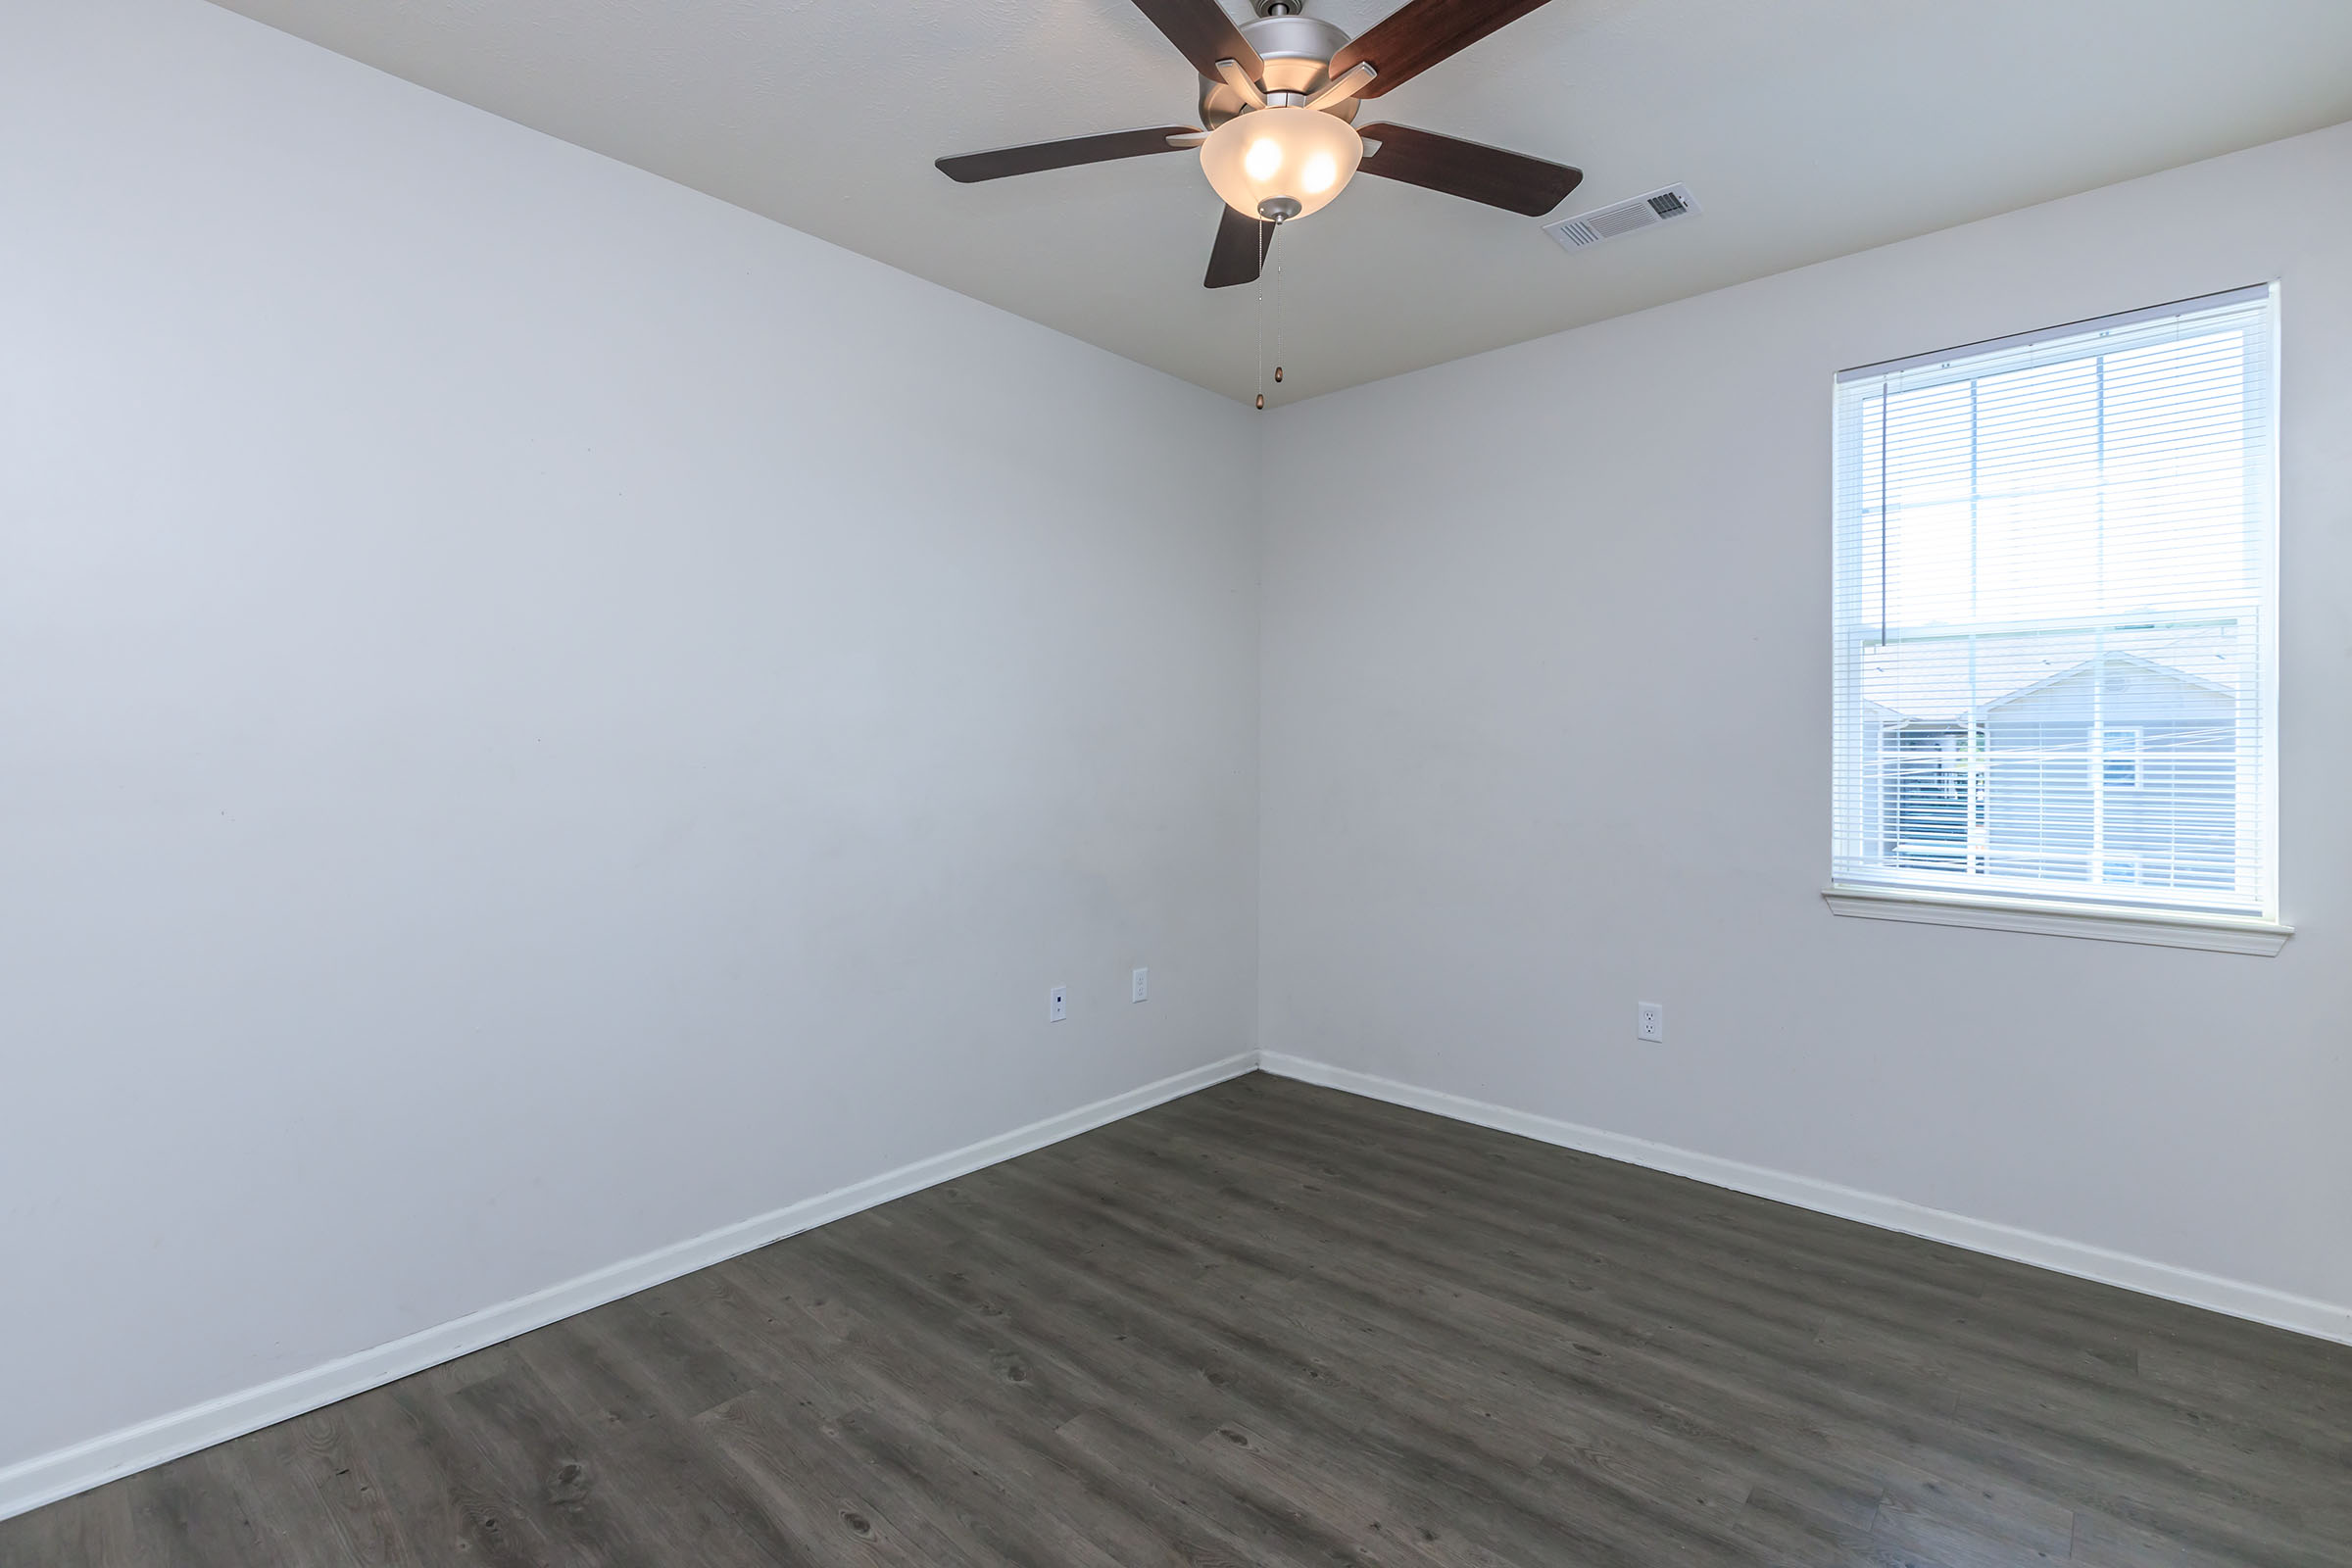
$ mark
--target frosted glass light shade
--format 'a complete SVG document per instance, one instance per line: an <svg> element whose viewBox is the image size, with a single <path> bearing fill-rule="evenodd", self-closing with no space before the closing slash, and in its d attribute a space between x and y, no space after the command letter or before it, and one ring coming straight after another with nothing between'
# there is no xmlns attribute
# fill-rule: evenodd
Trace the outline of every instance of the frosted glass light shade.
<svg viewBox="0 0 2352 1568"><path fill-rule="evenodd" d="M1243 113L1216 128L1200 146L1200 162L1209 183L1229 206L1252 219L1273 216L1261 204L1296 202L1295 218L1316 212L1343 190L1360 164L1363 143L1351 125L1334 116L1297 106L1279 106Z"/></svg>

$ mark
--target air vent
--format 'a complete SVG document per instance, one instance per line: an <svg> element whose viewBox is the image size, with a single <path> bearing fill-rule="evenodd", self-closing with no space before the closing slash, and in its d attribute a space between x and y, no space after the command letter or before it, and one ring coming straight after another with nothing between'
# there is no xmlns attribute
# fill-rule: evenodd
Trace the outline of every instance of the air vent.
<svg viewBox="0 0 2352 1568"><path fill-rule="evenodd" d="M1547 231L1566 249L1584 248L1639 230L1697 214L1697 206L1687 186L1676 185L1544 225Z"/></svg>

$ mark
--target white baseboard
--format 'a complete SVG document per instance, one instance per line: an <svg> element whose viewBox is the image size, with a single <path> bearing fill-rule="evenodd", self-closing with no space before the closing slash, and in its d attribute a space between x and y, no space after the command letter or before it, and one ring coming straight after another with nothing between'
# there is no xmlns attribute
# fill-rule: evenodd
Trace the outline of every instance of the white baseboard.
<svg viewBox="0 0 2352 1568"><path fill-rule="evenodd" d="M1256 1054L1245 1053L647 1253L361 1352L0 1469L0 1520L93 1487L326 1405L796 1234L1024 1153L1252 1070Z"/></svg>
<svg viewBox="0 0 2352 1568"><path fill-rule="evenodd" d="M1657 1144L1283 1054L1263 1053L1258 1065L1267 1072L1708 1183L1712 1185L2339 1343L2352 1344L2352 1307L2329 1303L1826 1182Z"/></svg>

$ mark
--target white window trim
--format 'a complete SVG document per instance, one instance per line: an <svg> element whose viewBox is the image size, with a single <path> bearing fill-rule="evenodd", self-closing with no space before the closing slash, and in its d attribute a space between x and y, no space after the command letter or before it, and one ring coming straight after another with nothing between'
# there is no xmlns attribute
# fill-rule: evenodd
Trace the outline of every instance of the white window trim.
<svg viewBox="0 0 2352 1568"><path fill-rule="evenodd" d="M1821 893L1832 913L1842 916L1958 926L2269 956L2278 956L2295 929L2291 925L2250 918L2158 910L2127 911L2108 904L2093 905L1882 887L1831 886Z"/></svg>
<svg viewBox="0 0 2352 1568"><path fill-rule="evenodd" d="M1833 915L1993 930L2276 957L2295 932L2294 926L2276 919L2155 909L2137 910L2114 902L2086 903L1835 883L1821 891ZM2279 282L2272 281L2097 319L2111 327L2158 318L2190 305L2263 296L2271 301L2270 392L2273 422L2266 476L2270 521L2259 659L2272 675L2256 692L2266 755L2261 783L2267 910L2278 913L2278 837L2279 818L2278 749L2279 495L2277 415L2280 374ZM1838 378L1939 363L2051 336L2056 327L1840 371ZM2093 769L2103 766L2103 757L2089 758Z"/></svg>

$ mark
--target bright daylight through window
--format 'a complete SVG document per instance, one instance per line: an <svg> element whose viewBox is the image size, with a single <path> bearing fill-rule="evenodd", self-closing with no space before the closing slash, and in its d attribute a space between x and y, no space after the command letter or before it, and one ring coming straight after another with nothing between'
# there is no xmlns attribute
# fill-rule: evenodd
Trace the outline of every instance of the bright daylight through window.
<svg viewBox="0 0 2352 1568"><path fill-rule="evenodd" d="M2264 286L1841 374L1836 398L1836 776L1834 883L1839 888L2104 906L2114 912L2275 920L2274 291Z"/></svg>

